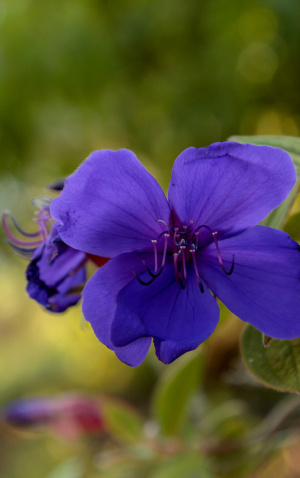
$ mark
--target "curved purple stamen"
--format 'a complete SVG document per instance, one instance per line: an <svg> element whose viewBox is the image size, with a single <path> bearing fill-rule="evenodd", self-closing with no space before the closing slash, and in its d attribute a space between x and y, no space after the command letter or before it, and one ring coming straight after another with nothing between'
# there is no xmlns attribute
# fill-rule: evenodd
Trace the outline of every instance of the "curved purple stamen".
<svg viewBox="0 0 300 478"><path fill-rule="evenodd" d="M212 234L216 248L217 252L218 260L221 267L223 271L226 275L231 275L233 271L234 267L234 260L235 256L233 255L231 268L229 269L231 270L227 271L226 270L221 257L219 246L217 239L217 232L213 232L213 231L209 226L205 225L201 225L194 231L197 232L202 228L206 228Z"/></svg>
<svg viewBox="0 0 300 478"><path fill-rule="evenodd" d="M51 202L50 198L41 197L33 201L34 205L38 205L39 210L33 214L37 217L33 220L37 223L39 230L33 233L29 233L23 230L9 211L5 211L2 215L2 224L8 239L7 241L11 247L23 257L30 258L36 249L43 244L49 235L53 221L50 214L49 206ZM12 231L8 223L8 218L11 218L14 227L23 238L18 238ZM35 238L37 240L27 240Z"/></svg>
<svg viewBox="0 0 300 478"><path fill-rule="evenodd" d="M10 215L12 221L16 229L17 229L19 233L23 235L24 237L33 238L37 237L41 235L41 233L42 232L38 231L34 233L29 233L23 230L12 215Z"/></svg>
<svg viewBox="0 0 300 478"><path fill-rule="evenodd" d="M37 247L41 245L42 241L41 239L36 241L26 241L28 242L19 239L12 233L8 225L7 220L7 219L10 215L10 213L6 212L4 212L2 216L2 224L5 232L8 237L13 244L22 246Z"/></svg>
<svg viewBox="0 0 300 478"><path fill-rule="evenodd" d="M137 274L133 271L133 273L138 280L142 285L148 285L150 284L160 275L164 268L165 264L168 245L168 240L170 236L168 233L165 233L165 239L163 255L162 262L160 267L158 270L158 255L157 244L157 240L153 240L152 242L154 247L154 254L155 272L153 273L144 260L142 261L145 266L147 271L151 277L152 278L149 282L145 282L138 278Z"/></svg>
<svg viewBox="0 0 300 478"><path fill-rule="evenodd" d="M154 276L147 282L144 281L140 279L136 273L134 272L136 271L132 271L134 275L138 281L141 285L145 285L146 286L152 284L154 281L158 276L159 275Z"/></svg>
<svg viewBox="0 0 300 478"><path fill-rule="evenodd" d="M192 258L195 272L197 280L201 293L204 293L204 287L200 278L197 265L195 253L197 251L194 249L190 250L190 251Z"/></svg>
<svg viewBox="0 0 300 478"><path fill-rule="evenodd" d="M146 269L150 276L154 278L158 277L161 273L163 269L164 268L159 268L161 269L157 272L155 273L154 274L151 270L147 265L145 261L144 260L142 261L146 268Z"/></svg>
<svg viewBox="0 0 300 478"><path fill-rule="evenodd" d="M8 240L6 239L4 239L19 255L27 259L30 259L33 253L35 252L36 248L37 247L29 248L23 248L14 244Z"/></svg>

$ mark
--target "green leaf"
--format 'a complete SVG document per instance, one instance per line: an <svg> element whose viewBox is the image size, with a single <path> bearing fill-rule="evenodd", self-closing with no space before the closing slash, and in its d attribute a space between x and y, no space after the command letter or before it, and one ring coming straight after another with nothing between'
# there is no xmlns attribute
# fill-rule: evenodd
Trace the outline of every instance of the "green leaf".
<svg viewBox="0 0 300 478"><path fill-rule="evenodd" d="M143 436L143 429L144 423L141 417L135 410L124 403L114 399L108 398L103 401L102 409L105 422L110 433L120 440L129 443L139 442Z"/></svg>
<svg viewBox="0 0 300 478"><path fill-rule="evenodd" d="M193 454L183 455L174 457L170 459L166 462L159 465L153 474L150 474L150 478L200 478L211 478L211 475L207 469L204 463L202 458L198 452Z"/></svg>
<svg viewBox="0 0 300 478"><path fill-rule="evenodd" d="M71 458L65 462L60 464L48 474L46 478L82 478L84 473L84 468L82 462L81 462L76 458Z"/></svg>
<svg viewBox="0 0 300 478"><path fill-rule="evenodd" d="M283 149L289 153L294 162L298 177L300 174L300 137L284 136L271 136L267 135L253 136L243 136L235 135L227 139L230 141L235 141L241 143L247 143L259 145L266 145L276 147Z"/></svg>
<svg viewBox="0 0 300 478"><path fill-rule="evenodd" d="M263 220L261 224L270 227L277 229L281 229L285 223L290 210L296 198L299 188L300 180L297 180L291 192L288 197L280 206L275 209Z"/></svg>
<svg viewBox="0 0 300 478"><path fill-rule="evenodd" d="M202 372L202 357L198 351L195 353L190 353L168 366L168 369L163 373L154 393L153 408L155 417L160 425L162 434L171 435L176 434L185 417L188 401L195 391L199 383Z"/></svg>
<svg viewBox="0 0 300 478"><path fill-rule="evenodd" d="M293 240L298 241L300 241L300 211L289 218L286 223L284 227L284 230L291 236Z"/></svg>
<svg viewBox="0 0 300 478"><path fill-rule="evenodd" d="M298 179L287 199L278 207L269 214L267 218L261 223L266 226L278 229L282 229L292 205L296 197L299 190L300 180L300 138L296 137L282 136L269 136L265 135L261 136L240 136L236 135L229 138L228 141L235 141L241 143L248 143L258 145L266 145L281 148L288 152L293 160L297 173Z"/></svg>
<svg viewBox="0 0 300 478"><path fill-rule="evenodd" d="M242 338L242 353L244 361L247 367L257 380L269 387L280 391L300 393L300 339L288 340L282 340L272 339L266 348L263 343L263 338L262 333L250 325L245 328Z"/></svg>

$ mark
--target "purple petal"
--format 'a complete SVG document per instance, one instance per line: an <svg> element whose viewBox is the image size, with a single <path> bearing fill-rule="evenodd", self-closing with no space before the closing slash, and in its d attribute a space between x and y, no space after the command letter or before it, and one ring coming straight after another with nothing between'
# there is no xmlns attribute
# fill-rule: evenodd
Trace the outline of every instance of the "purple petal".
<svg viewBox="0 0 300 478"><path fill-rule="evenodd" d="M153 260L153 254L142 254L128 253L115 257L97 271L88 282L83 292L83 299L82 308L85 319L90 322L95 334L100 341L115 352L119 359L129 365L136 366L143 362L148 352L151 342L151 338L142 338L134 341L130 344L123 347L115 347L110 340L111 328L116 308L116 297L120 290L130 282L134 276L133 271L139 273L145 269L142 259L146 260L150 265Z"/></svg>
<svg viewBox="0 0 300 478"><path fill-rule="evenodd" d="M77 289L83 286L86 280L86 273L84 265L87 256L82 252L73 249L62 242L57 248L57 236L56 223L52 228L49 236L44 244L36 249L26 271L27 285L27 291L30 297L52 312L62 312L72 305L74 305L81 299L81 294Z"/></svg>
<svg viewBox="0 0 300 478"><path fill-rule="evenodd" d="M54 261L50 262L47 260L46 253L43 253L38 263L40 278L45 283L50 287L54 287L71 273L81 266L84 262L86 257L84 253L80 252L68 247L64 253L56 257Z"/></svg>
<svg viewBox="0 0 300 478"><path fill-rule="evenodd" d="M35 261L31 261L26 272L27 281L28 281L26 289L29 296L50 311L58 313L65 311L69 307L76 304L81 299L81 293L75 291L85 283L86 277L86 272L84 267L80 268L75 274L70 271L71 275L62 278L58 284L54 285L49 285L46 279L42 280L40 274L39 263ZM49 266L48 277L51 277L51 266Z"/></svg>
<svg viewBox="0 0 300 478"><path fill-rule="evenodd" d="M287 197L293 186L296 179L295 167L289 155L281 149L267 146L258 146L229 142L213 144L205 148L188 148L175 160L169 190L169 200L180 221L188 225L192 219L196 226L205 225L220 233L231 230L238 231L255 225L262 220Z"/></svg>
<svg viewBox="0 0 300 478"><path fill-rule="evenodd" d="M208 286L224 303L231 311L243 320L251 324L264 333L274 338L283 339L289 339L300 337L300 246L295 242L284 232L261 226L257 226L246 231L240 235L219 241L220 253L225 267L229 270L234 253L235 262L232 274L228 276L222 271L218 261L214 243L206 247L198 257L198 266L201 277L207 282Z"/></svg>
<svg viewBox="0 0 300 478"><path fill-rule="evenodd" d="M184 290L179 286L175 280L173 265L166 266L161 274L151 285L143 286L136 280L131 281L126 287L121 290L117 297L117 308L112 326L111 339L116 346L123 346L142 336L150 336L154 337L158 357L167 364L186 351L194 349L214 331L219 319L219 308L215 300L207 288L201 293L192 267L189 263L187 284ZM146 280L147 272L141 275L142 280Z"/></svg>
<svg viewBox="0 0 300 478"><path fill-rule="evenodd" d="M187 343L180 343L173 341L169 340L159 341L158 339L154 339L154 343L156 354L159 360L166 364L173 362L177 358L183 354L189 351L193 350L199 346L199 342L198 341Z"/></svg>
<svg viewBox="0 0 300 478"><path fill-rule="evenodd" d="M144 249L151 248L151 240L156 238L164 229L164 225L156 220L169 221L170 211L167 200L162 190L156 181L146 170L131 151L125 149L117 151L104 150L94 152L66 182L64 189L58 198L51 203L51 214L59 222L58 231L63 241L76 249L89 253L106 257L113 257L121 253Z"/></svg>

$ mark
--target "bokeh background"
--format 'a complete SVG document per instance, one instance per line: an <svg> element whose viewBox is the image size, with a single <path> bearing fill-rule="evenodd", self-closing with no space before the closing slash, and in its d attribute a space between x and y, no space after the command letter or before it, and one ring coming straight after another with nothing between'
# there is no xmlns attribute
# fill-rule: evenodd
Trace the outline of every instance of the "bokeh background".
<svg viewBox="0 0 300 478"><path fill-rule="evenodd" d="M44 186L61 177L70 174L91 151L104 148L117 149L124 147L131 149L163 186L167 187L173 161L182 150L190 146L200 147L236 135L273 134L298 136L300 128L300 4L298 0L230 1L180 0L0 0L0 210L9 209L23 226L32 231L33 197L45 194ZM152 352L142 367L132 369L119 362L115 356L97 341L77 307L60 316L45 312L26 296L24 273L26 263L14 255L5 242L1 241L0 264L0 400L2 407L11 400L21 397L46 396L76 390L98 396L104 394L117 396L135 406L145 419L151 418L153 403L152 396L168 367L158 363ZM264 389L249 378L239 358L238 345L242 323L230 316L204 348L205 364L192 410L221 410L214 423L218 437L237 437L259 422L281 398L276 392ZM179 474L177 468L146 475L127 467L102 475L100 458L95 469L76 475L76 465L62 467L67 460L85 456L85 445L62 440L44 432L17 432L3 425L0 434L0 476L4 478L74 478L82 476L142 477L255 476L243 464L238 471L230 468L235 458L213 460L210 467ZM268 478L281 465L281 477L288 476L291 457L289 449L262 459L266 463L257 476Z"/></svg>

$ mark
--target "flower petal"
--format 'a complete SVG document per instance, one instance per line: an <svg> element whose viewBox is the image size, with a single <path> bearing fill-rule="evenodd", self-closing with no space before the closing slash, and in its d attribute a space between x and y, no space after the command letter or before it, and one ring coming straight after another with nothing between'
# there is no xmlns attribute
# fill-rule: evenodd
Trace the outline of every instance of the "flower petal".
<svg viewBox="0 0 300 478"><path fill-rule="evenodd" d="M142 338L134 341L130 344L123 347L115 347L110 340L111 326L114 316L116 308L116 297L119 291L131 281L133 276L133 271L139 273L145 269L142 259L153 262L153 254L142 254L128 253L115 257L97 271L88 282L83 292L83 297L82 308L85 319L90 322L95 334L100 341L115 352L120 360L132 366L136 366L143 362L148 352L151 342L151 338Z"/></svg>
<svg viewBox="0 0 300 478"><path fill-rule="evenodd" d="M92 254L108 257L113 257L121 253L144 249L152 246L150 241L156 238L164 230L164 226L158 220L169 221L170 211L167 200L161 188L157 182L140 163L131 151L123 149L118 151L103 150L94 152L90 156L67 181L61 195L51 203L51 214L58 222L58 231L64 242L76 249Z"/></svg>
<svg viewBox="0 0 300 478"><path fill-rule="evenodd" d="M118 346L123 346L142 336L153 336L159 358L167 364L186 351L194 349L212 333L217 325L219 317L219 308L215 300L207 288L201 293L191 264L188 264L188 277L186 287L184 291L175 280L173 265L166 266L160 276L150 286L143 286L136 280L131 281L126 287L121 290L117 297L117 308L112 325L111 339L112 343ZM145 281L147 277L147 272L140 276Z"/></svg>
<svg viewBox="0 0 300 478"><path fill-rule="evenodd" d="M188 343L180 343L175 341L169 340L159 341L158 339L154 339L154 343L156 354L159 360L166 364L173 362L177 358L183 354L189 351L193 350L199 346L199 342L197 341Z"/></svg>
<svg viewBox="0 0 300 478"><path fill-rule="evenodd" d="M50 287L56 287L63 280L80 268L84 264L86 257L84 253L73 249L69 247L67 247L64 253L58 256L51 262L48 261L45 253L43 253L37 263L39 270L40 279L46 284Z"/></svg>
<svg viewBox="0 0 300 478"><path fill-rule="evenodd" d="M76 271L76 267L83 261L78 261L69 251L80 256L85 254L69 249L64 255L69 257L66 263L70 266L66 268L64 263L60 260L62 256L59 256L53 263L49 263L45 258L45 247L41 246L39 255L31 261L26 270L27 285L26 290L30 297L52 312L59 313L64 311L69 307L76 304L81 299L81 293L76 290L82 287L86 280L86 273L84 265ZM57 263L61 264L61 270Z"/></svg>
<svg viewBox="0 0 300 478"><path fill-rule="evenodd" d="M278 148L228 142L214 144L205 148L189 148L181 153L174 164L169 190L169 200L179 219L182 223L189 224L192 219L196 225L206 225L218 233L242 230L255 225L261 221L287 197L293 186L296 179L295 167L289 155L284 151Z"/></svg>
<svg viewBox="0 0 300 478"><path fill-rule="evenodd" d="M232 255L236 256L232 274L228 276L222 270L218 261L216 251L213 244L202 250L202 254L198 258L198 266L201 277L205 280L209 287L224 303L231 311L243 320L250 323L265 334L278 339L289 339L300 337L300 247L284 232L261 226L257 226L246 231L240 235L219 241L220 254L225 267L229 270L232 262Z"/></svg>

